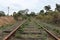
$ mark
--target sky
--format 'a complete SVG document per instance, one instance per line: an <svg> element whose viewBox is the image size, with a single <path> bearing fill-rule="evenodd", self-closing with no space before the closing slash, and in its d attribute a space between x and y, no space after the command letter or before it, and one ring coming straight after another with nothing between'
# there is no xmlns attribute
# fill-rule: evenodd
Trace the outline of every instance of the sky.
<svg viewBox="0 0 60 40"><path fill-rule="evenodd" d="M9 8L9 14L13 14L14 10L16 12L20 10L29 9L29 12L33 11L31 12L36 12L36 13L45 8L44 7L44 6L49 5L50 5L52 10L54 10L56 3L59 4L60 4L60 0L0 0L0 11L4 11L7 15L8 11L8 6Z"/></svg>

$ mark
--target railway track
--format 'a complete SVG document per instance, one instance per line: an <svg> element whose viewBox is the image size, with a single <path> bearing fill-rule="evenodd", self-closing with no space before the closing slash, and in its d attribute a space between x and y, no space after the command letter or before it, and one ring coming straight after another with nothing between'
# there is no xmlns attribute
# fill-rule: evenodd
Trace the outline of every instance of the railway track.
<svg viewBox="0 0 60 40"><path fill-rule="evenodd" d="M30 23L30 25L26 27L24 27L24 32L21 33L20 36L22 36L22 38L19 39L19 40L45 40L46 39L46 40L49 40L49 37L47 37L46 35L49 35L54 38L52 40L60 40L60 38L59 38L53 34L45 28L43 27L41 25L34 21L34 23ZM23 23L17 26L17 28L14 29L13 31L12 31L5 38L3 38L3 40L8 40L9 39L9 40L18 40L18 39L16 39L14 38L14 39L9 39L11 36L14 35L16 31L19 29L19 27L26 22L24 21ZM41 29L38 29L38 27L37 26L40 26L41 27ZM44 35L46 36L46 38L44 39L44 37L43 37ZM36 23L35 25L34 23ZM38 25L36 26L36 25ZM47 33L49 33L47 34ZM33 21L32 22L33 22ZM29 24L29 23L28 23ZM45 34L46 34L46 35ZM42 38L41 38L42 37Z"/></svg>
<svg viewBox="0 0 60 40"><path fill-rule="evenodd" d="M49 34L54 38L57 40L60 40L60 38L56 36L52 33L46 28L42 26L38 23L36 22L39 26L40 26Z"/></svg>
<svg viewBox="0 0 60 40"><path fill-rule="evenodd" d="M51 32L56 36L60 38L60 27L58 27L54 25L49 24L41 22L40 23L43 27L44 25L44 29L45 28Z"/></svg>
<svg viewBox="0 0 60 40"><path fill-rule="evenodd" d="M26 22L26 20L21 23L19 22L16 24L12 26L16 26L11 30L13 31L9 30L10 31L12 31L10 33L3 38L3 40L8 40L10 36L12 36L15 31L25 22Z"/></svg>

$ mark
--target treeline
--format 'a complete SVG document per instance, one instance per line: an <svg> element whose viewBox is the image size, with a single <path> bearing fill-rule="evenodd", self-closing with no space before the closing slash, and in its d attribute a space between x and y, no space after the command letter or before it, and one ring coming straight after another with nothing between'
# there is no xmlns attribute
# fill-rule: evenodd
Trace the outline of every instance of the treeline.
<svg viewBox="0 0 60 40"><path fill-rule="evenodd" d="M45 11L47 12L44 12L44 10L41 10L39 13L36 17L36 18L48 23L52 23L59 24L60 22L60 4L56 4L56 7L54 11L50 9L52 8L50 7L52 6L48 5L44 7Z"/></svg>
<svg viewBox="0 0 60 40"><path fill-rule="evenodd" d="M27 18L26 15L27 14L29 10L27 9L23 10L19 10L18 12L13 12L13 16L15 20L21 20L22 18L22 20Z"/></svg>
<svg viewBox="0 0 60 40"><path fill-rule="evenodd" d="M53 23L57 24L60 23L60 4L56 4L56 7L54 11L52 9L51 11L51 6L50 5L44 6L44 9L46 10L41 9L43 10L39 10L41 11L37 13L33 12L29 13L29 9L21 10L20 10L17 12L13 12L13 15L12 15L14 18L16 20L23 19L21 20L26 19L30 17L35 17L35 18L48 23ZM6 16L4 12L2 11L0 11L0 16Z"/></svg>
<svg viewBox="0 0 60 40"><path fill-rule="evenodd" d="M17 12L13 12L13 16L15 20L23 19L21 20L26 19L30 17L36 16L35 13L36 12L32 12L28 14L29 10L30 9L26 9L24 10L20 10Z"/></svg>
<svg viewBox="0 0 60 40"><path fill-rule="evenodd" d="M28 14L29 10L30 9L20 10L17 12L13 12L13 15L14 19L18 20L20 16L21 17L23 18L21 19L26 19L30 17L35 17L35 18L48 23L56 23L54 24L60 23L60 4L56 4L56 7L54 11L52 9L51 11L51 6L50 5L44 6L44 9L46 10L41 9L43 10L39 10L41 11L37 13L33 12L32 12Z"/></svg>

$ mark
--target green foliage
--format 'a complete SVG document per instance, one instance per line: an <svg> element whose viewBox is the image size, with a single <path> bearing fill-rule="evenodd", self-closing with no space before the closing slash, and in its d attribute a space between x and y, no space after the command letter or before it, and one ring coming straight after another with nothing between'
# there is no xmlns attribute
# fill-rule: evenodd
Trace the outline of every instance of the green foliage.
<svg viewBox="0 0 60 40"><path fill-rule="evenodd" d="M17 38L21 38L20 34L18 34L14 36Z"/></svg>
<svg viewBox="0 0 60 40"><path fill-rule="evenodd" d="M53 17L50 15L40 15L36 16L36 18L41 20L45 22L52 22Z"/></svg>
<svg viewBox="0 0 60 40"><path fill-rule="evenodd" d="M56 24L60 23L60 12L52 11L48 11L50 12L45 12L43 15L43 13L39 15L36 16L36 18L48 23L52 23Z"/></svg>
<svg viewBox="0 0 60 40"><path fill-rule="evenodd" d="M54 31L59 34L60 34L60 30L56 29L53 29L53 31Z"/></svg>
<svg viewBox="0 0 60 40"><path fill-rule="evenodd" d="M15 20L18 20L18 14L15 12L13 12L13 16Z"/></svg>
<svg viewBox="0 0 60 40"><path fill-rule="evenodd" d="M46 6L44 7L46 11L46 12L50 10L51 8L49 4L48 6Z"/></svg>
<svg viewBox="0 0 60 40"><path fill-rule="evenodd" d="M10 28L10 26L14 25L12 24L8 24L6 25L0 26L0 30L4 30Z"/></svg>
<svg viewBox="0 0 60 40"><path fill-rule="evenodd" d="M39 14L45 13L44 12L44 10L41 10Z"/></svg>
<svg viewBox="0 0 60 40"><path fill-rule="evenodd" d="M21 33L24 31L23 28L21 28L18 30L20 34Z"/></svg>
<svg viewBox="0 0 60 40"><path fill-rule="evenodd" d="M35 12L31 12L30 15L31 16L35 16Z"/></svg>
<svg viewBox="0 0 60 40"><path fill-rule="evenodd" d="M16 13L17 12L13 12L13 15L14 19L18 21L19 20L21 20L24 19L22 20L27 19L27 16L29 16L28 13L29 10L27 9L24 10L20 10ZM21 18L22 19L20 19L20 18Z"/></svg>
<svg viewBox="0 0 60 40"><path fill-rule="evenodd" d="M27 19L27 16L25 15L21 17L24 19Z"/></svg>
<svg viewBox="0 0 60 40"><path fill-rule="evenodd" d="M16 31L15 38L16 38L20 39L21 37L21 33L20 35L19 31Z"/></svg>
<svg viewBox="0 0 60 40"><path fill-rule="evenodd" d="M56 11L57 9L60 13L60 5L58 4L56 4Z"/></svg>
<svg viewBox="0 0 60 40"><path fill-rule="evenodd" d="M0 16L5 16L5 12L1 11L0 12Z"/></svg>
<svg viewBox="0 0 60 40"><path fill-rule="evenodd" d="M44 7L46 11L45 13L44 10L42 10L38 13L40 14L36 16L36 13L35 12L31 12L29 15L28 12L30 10L26 9L24 10L20 10L16 13L15 11L13 14L13 15L16 20L18 20L18 17L22 17L23 20L28 18L30 21L29 16L31 18L32 17L36 17L38 19L48 23L56 23L54 24L59 23L60 23L60 11L59 13L60 9L60 5L58 4L56 4L56 7L54 12L53 10L52 12L51 7L52 6L48 5ZM56 12L56 10L57 10L57 11Z"/></svg>

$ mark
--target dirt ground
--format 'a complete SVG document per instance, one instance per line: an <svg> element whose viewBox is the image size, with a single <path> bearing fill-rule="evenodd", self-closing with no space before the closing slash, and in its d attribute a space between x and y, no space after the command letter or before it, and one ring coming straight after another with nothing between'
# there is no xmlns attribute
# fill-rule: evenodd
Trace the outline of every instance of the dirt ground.
<svg viewBox="0 0 60 40"><path fill-rule="evenodd" d="M3 16L5 17L0 17L0 26L8 24L15 23L15 21L13 17L11 16Z"/></svg>

